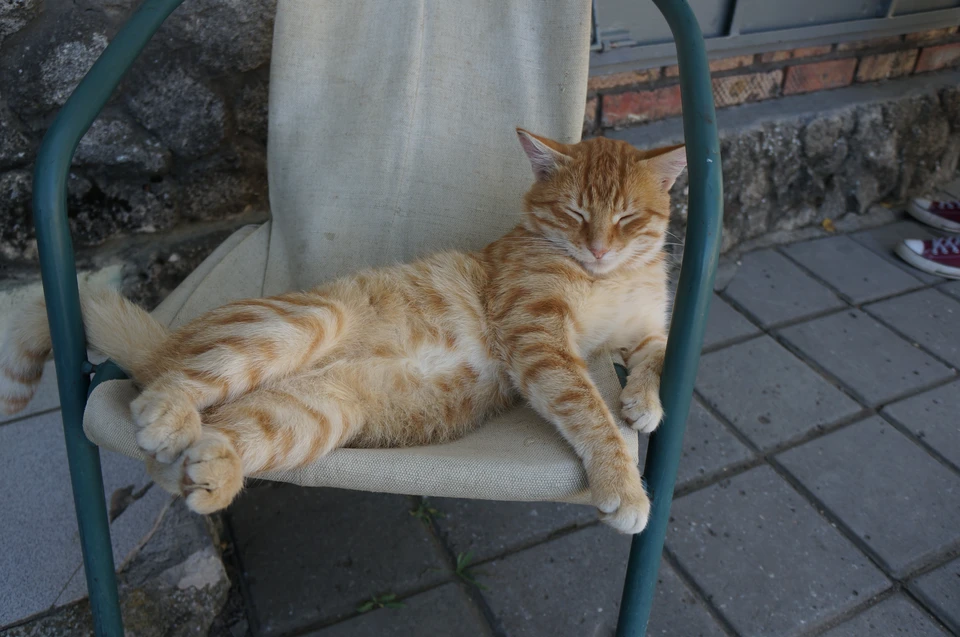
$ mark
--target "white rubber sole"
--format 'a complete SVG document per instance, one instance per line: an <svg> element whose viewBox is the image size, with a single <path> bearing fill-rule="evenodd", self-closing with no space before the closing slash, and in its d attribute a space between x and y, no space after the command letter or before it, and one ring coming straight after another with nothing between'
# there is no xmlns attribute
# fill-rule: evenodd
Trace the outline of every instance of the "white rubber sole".
<svg viewBox="0 0 960 637"><path fill-rule="evenodd" d="M906 212L917 220L926 225L951 233L960 233L960 223L952 222L941 217L926 210L924 205L919 204L913 199L906 208ZM926 205L930 205L927 200L923 200Z"/></svg>
<svg viewBox="0 0 960 637"><path fill-rule="evenodd" d="M895 251L898 256L914 267L927 273L953 279L960 279L960 268L952 267L938 264L923 257L912 250L905 243L901 242L896 246Z"/></svg>

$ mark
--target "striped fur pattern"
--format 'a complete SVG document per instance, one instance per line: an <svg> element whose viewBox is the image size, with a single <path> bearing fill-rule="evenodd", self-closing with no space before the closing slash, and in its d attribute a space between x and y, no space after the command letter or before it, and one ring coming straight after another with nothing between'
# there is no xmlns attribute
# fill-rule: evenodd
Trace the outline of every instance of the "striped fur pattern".
<svg viewBox="0 0 960 637"><path fill-rule="evenodd" d="M411 264L366 271L306 291L229 303L171 332L114 291L82 288L82 311L90 345L115 360L143 389L131 406L151 474L165 489L184 495L191 509L204 514L225 508L242 489L244 475L307 464L338 447L380 447L433 443L456 438L522 397L556 427L582 458L597 506L608 523L624 533L637 533L646 525L650 504L623 436L587 372L585 358L602 345L619 349L631 373L622 395L622 415L638 431L651 432L663 416L657 392L666 339L667 293L663 247L669 212L669 188L686 163L682 146L641 152L626 143L600 138L568 146L518 129L519 138L534 168L535 182L523 200L523 222L480 253L440 253ZM7 413L22 409L32 396L51 346L41 301L27 308L13 326L0 353L0 402Z"/></svg>

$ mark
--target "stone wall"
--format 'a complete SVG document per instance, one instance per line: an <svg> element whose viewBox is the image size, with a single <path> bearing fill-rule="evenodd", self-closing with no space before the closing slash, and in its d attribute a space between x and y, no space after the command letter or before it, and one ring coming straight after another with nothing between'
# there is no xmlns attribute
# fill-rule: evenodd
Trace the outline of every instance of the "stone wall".
<svg viewBox="0 0 960 637"><path fill-rule="evenodd" d="M188 0L171 16L147 48L79 146L69 184L69 217L80 264L92 269L117 260L126 264L126 291L149 304L159 300L225 236L241 224L266 219L267 195L265 160L269 66L275 0ZM901 197L943 180L957 164L957 99L955 91L856 118L842 117L806 124L793 138L772 122L748 133L723 135L728 227L725 249L771 230L813 223L831 209L860 213L878 200ZM31 174L37 148L56 111L141 0L0 0L0 282L36 275L36 252L31 213ZM863 83L878 83L960 64L960 34L953 28L874 40L713 60L715 98L720 108ZM624 127L646 125L681 113L675 66L590 77L584 133L615 135ZM903 145L893 149L886 141L893 130Z"/></svg>
<svg viewBox="0 0 960 637"><path fill-rule="evenodd" d="M81 257L108 249L110 239L143 235L203 234L213 228L222 236L224 228L265 218L267 188L265 162L267 91L275 0L189 0L172 15L146 49L78 148L69 182L69 213L75 244ZM0 265L9 272L36 259L30 200L32 166L42 135L59 107L141 0L0 0Z"/></svg>

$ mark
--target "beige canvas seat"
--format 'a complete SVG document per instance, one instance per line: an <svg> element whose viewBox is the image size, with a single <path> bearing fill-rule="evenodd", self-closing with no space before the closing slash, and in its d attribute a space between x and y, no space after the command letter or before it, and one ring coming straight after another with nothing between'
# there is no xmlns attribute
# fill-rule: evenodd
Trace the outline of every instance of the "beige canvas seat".
<svg viewBox="0 0 960 637"><path fill-rule="evenodd" d="M587 0L527 0L383 2L281 0L278 5L271 73L268 163L272 222L242 229L227 240L154 313L160 320L175 326L227 301L309 287L366 266L402 262L444 248L477 249L499 236L519 221L520 199L533 177L513 130L518 126L570 143L580 138L588 67L590 4ZM583 465L555 430L526 406L519 406L457 442L427 447L371 450L341 449L301 469L263 474L265 478L301 484L409 494L511 500L590 501ZM132 456L139 456L128 405L137 393L131 381L107 381L94 390L84 416L85 433L97 445ZM592 359L590 371L615 414L619 387L608 353ZM636 456L636 434L626 435Z"/></svg>

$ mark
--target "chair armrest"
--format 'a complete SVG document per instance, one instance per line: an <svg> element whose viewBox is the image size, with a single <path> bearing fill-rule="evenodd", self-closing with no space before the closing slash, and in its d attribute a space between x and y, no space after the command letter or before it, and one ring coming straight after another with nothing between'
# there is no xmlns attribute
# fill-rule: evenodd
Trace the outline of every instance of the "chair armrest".
<svg viewBox="0 0 960 637"><path fill-rule="evenodd" d="M76 268L67 215L66 196L68 174L77 145L138 55L166 18L184 0L146 0L119 32L71 95L44 136L36 162L33 185L33 209L43 286L53 341L61 400L65 407L82 410L85 400L88 381L84 368L86 349L80 310Z"/></svg>
<svg viewBox="0 0 960 637"><path fill-rule="evenodd" d="M662 424L649 441L643 473L652 499L648 527L633 539L617 630L617 636L644 635L652 603L675 483L682 451L683 435L697 372L719 254L722 223L722 174L712 86L701 30L686 0L653 0L670 26L676 43L682 101L682 113L689 177L688 216L684 250L661 379L661 395L665 416Z"/></svg>

